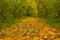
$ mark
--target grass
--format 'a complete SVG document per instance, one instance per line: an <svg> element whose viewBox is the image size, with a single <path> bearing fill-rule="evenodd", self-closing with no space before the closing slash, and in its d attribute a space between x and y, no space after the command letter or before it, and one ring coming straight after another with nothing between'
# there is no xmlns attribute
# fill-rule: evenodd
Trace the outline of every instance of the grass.
<svg viewBox="0 0 60 40"><path fill-rule="evenodd" d="M60 28L60 23L57 23L53 21L55 20L48 19L44 19L40 18L40 22L45 23L51 25L51 27L58 28Z"/></svg>
<svg viewBox="0 0 60 40"><path fill-rule="evenodd" d="M17 19L10 17L13 19L9 19L9 16L7 21L6 19L6 21L1 23L0 21L0 29L2 29L8 27L9 27L13 24L21 22L22 19L29 18L29 16L24 16L20 17L19 19ZM32 16L32 18L33 18L33 17Z"/></svg>

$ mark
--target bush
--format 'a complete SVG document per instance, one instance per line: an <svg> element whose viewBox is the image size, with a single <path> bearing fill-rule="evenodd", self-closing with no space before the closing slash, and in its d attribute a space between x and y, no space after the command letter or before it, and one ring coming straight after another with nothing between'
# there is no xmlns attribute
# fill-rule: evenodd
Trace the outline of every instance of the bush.
<svg viewBox="0 0 60 40"><path fill-rule="evenodd" d="M38 6L40 7L38 11L39 11L38 16L38 17L43 18L45 18L47 23L52 24L50 25L54 25L57 26L55 25L60 26L60 6L59 8L60 4L60 0L45 0L43 4Z"/></svg>
<svg viewBox="0 0 60 40"><path fill-rule="evenodd" d="M36 16L37 11L35 10L37 10L35 6L35 1L32 2L31 0L28 2L27 1L29 0L0 0L0 28L3 27L4 27L13 23L17 20L15 19L21 19L23 17L28 16L32 17L30 16Z"/></svg>
<svg viewBox="0 0 60 40"><path fill-rule="evenodd" d="M58 26L58 22L60 27L60 0L0 0L0 27L7 25L9 25L15 22L17 18L18 19L19 19L29 16L30 17L34 17L43 18L44 19L45 18L47 20L45 21L53 25L54 23L54 25L57 24Z"/></svg>

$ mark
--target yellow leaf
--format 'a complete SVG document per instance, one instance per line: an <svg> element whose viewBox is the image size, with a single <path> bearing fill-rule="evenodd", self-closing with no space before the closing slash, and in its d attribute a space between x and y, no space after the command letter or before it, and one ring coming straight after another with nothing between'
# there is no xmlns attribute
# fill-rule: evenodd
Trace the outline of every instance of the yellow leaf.
<svg viewBox="0 0 60 40"><path fill-rule="evenodd" d="M36 36L32 39L35 40L39 40L39 37Z"/></svg>

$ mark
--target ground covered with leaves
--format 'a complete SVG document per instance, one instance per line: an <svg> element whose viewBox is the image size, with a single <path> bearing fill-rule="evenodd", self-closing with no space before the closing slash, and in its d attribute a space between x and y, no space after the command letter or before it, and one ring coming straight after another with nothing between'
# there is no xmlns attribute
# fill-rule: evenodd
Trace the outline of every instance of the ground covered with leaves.
<svg viewBox="0 0 60 40"><path fill-rule="evenodd" d="M12 27L8 27L0 30L0 40L60 40L60 29L51 27L50 25L43 23L42 24L39 20L41 19L35 18L25 18L27 19L23 19L21 22L13 24L13 25L10 26Z"/></svg>

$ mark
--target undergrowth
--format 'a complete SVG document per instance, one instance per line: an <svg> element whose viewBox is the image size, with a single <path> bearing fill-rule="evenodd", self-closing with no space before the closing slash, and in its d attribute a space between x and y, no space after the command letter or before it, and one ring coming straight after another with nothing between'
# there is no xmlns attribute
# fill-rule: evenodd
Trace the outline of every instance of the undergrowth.
<svg viewBox="0 0 60 40"><path fill-rule="evenodd" d="M0 28L5 28L3 27L8 26L14 23L18 20L23 18L32 17L36 17L44 19L47 19L43 21L45 21L45 22L51 25L58 27L60 27L60 0L0 0Z"/></svg>

